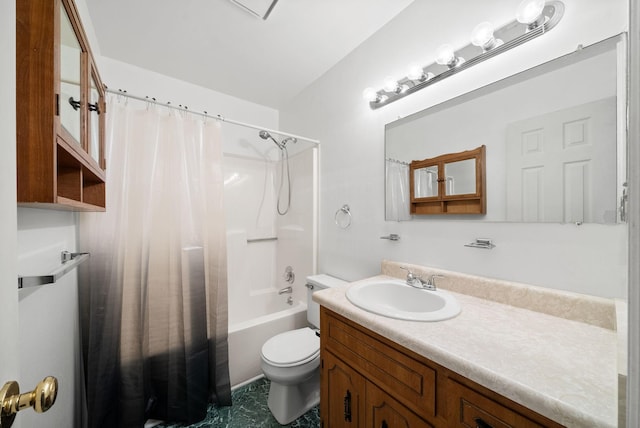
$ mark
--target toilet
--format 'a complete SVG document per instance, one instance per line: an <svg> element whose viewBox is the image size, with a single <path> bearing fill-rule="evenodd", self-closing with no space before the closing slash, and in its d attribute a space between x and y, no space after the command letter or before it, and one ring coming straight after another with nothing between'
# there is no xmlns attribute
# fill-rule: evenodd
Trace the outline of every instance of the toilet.
<svg viewBox="0 0 640 428"><path fill-rule="evenodd" d="M281 333L268 339L264 344L261 351L261 366L265 377L271 381L268 399L268 407L277 421L283 425L290 423L318 404L320 400L320 340L316 332L320 325L319 312L319 305L312 300L313 292L327 288L343 285L347 282L324 274L307 277L307 319L310 326Z"/></svg>

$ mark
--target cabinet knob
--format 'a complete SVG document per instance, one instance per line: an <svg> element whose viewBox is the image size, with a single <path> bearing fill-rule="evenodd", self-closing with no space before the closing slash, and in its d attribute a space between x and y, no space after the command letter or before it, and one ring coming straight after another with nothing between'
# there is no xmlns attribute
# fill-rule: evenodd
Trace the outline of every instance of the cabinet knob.
<svg viewBox="0 0 640 428"><path fill-rule="evenodd" d="M45 412L51 408L55 402L57 396L58 384L57 379L52 376L48 376L39 382L34 390L23 394L19 393L19 384L14 381L6 382L0 391L0 427L5 428L10 428L15 418L17 412L32 407L36 412L41 413Z"/></svg>
<svg viewBox="0 0 640 428"><path fill-rule="evenodd" d="M88 103L88 110L91 112L97 112L97 114L101 114L100 113L98 102L97 102L93 104L92 103Z"/></svg>
<svg viewBox="0 0 640 428"><path fill-rule="evenodd" d="M73 107L73 109L77 111L80 107L81 104L80 101L75 101L73 97L70 97L68 100L69 104Z"/></svg>

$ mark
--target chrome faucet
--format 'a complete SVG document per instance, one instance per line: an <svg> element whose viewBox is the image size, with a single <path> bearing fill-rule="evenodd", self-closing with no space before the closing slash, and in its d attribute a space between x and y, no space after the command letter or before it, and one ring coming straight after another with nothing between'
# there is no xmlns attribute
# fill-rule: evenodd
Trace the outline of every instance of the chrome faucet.
<svg viewBox="0 0 640 428"><path fill-rule="evenodd" d="M279 295L287 293L292 293L292 287L290 286L283 288L278 291L278 293Z"/></svg>
<svg viewBox="0 0 640 428"><path fill-rule="evenodd" d="M400 268L407 271L406 284L416 288L419 288L434 291L436 291L435 278L444 278L443 275L434 274L430 275L426 281L421 277L416 275L409 269L405 267Z"/></svg>

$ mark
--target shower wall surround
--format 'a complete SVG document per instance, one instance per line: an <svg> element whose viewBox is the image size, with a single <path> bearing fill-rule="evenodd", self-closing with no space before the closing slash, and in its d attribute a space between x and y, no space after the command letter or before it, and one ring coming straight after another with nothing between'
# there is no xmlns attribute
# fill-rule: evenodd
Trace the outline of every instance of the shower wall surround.
<svg viewBox="0 0 640 428"><path fill-rule="evenodd" d="M224 155L225 191L225 208L227 215L227 241L229 304L229 367L232 386L243 383L261 374L259 354L263 343L273 335L306 325L305 303L306 299L305 277L315 272L315 268L316 156L314 147L289 157L291 184L291 205L286 215L278 215L276 208L281 160L275 160ZM284 272L290 265L296 277L291 284L286 280ZM292 293L279 294L280 289L292 287ZM287 201L286 186L280 197ZM259 139L260 144L271 144Z"/></svg>
<svg viewBox="0 0 640 428"><path fill-rule="evenodd" d="M384 130L385 124L575 50L578 45L589 45L627 30L627 1L566 0L566 14L561 23L546 36L512 50L374 112L361 97L360 90L381 80L385 75L405 75L404 66L422 56L429 56L444 41L461 46L467 43L468 31L483 19L492 19L496 25L509 20L514 3L506 0L466 3L464 12L457 9L457 2L439 2L436 6L426 2L414 2L314 83L308 87L281 111L281 127L305 135L312 135L322 141L321 184L319 223L320 232L319 271L354 280L378 273L380 259L402 260L411 263L605 297L625 297L627 282L627 225L516 224L435 219L396 223L384 220ZM333 222L334 212L345 203L349 204L353 217L352 226L346 230L339 229ZM497 246L491 250L467 248L463 245L479 237L492 239ZM433 15L456 17L428 25L424 25L425 19ZM378 237L397 233L402 239L392 242ZM465 117L460 117L459 126L465 126ZM433 143L424 135L425 144ZM471 140L467 147L476 147Z"/></svg>

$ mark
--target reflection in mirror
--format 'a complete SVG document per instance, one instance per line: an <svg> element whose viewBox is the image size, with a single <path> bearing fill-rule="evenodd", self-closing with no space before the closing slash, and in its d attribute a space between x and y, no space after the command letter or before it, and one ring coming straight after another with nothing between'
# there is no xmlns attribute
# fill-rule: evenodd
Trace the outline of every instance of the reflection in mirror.
<svg viewBox="0 0 640 428"><path fill-rule="evenodd" d="M465 160L445 164L445 195L455 195L472 194L476 193L476 172L475 167L476 163L475 159L469 159Z"/></svg>
<svg viewBox="0 0 640 428"><path fill-rule="evenodd" d="M80 144L81 138L80 82L81 64L81 47L63 3L61 1L60 6L60 96L59 103L61 124L71 135L75 139L75 143Z"/></svg>
<svg viewBox="0 0 640 428"><path fill-rule="evenodd" d="M576 222L615 223L620 221L619 206L626 179L625 113L626 109L626 49L623 36L616 36L474 91L388 124L385 129L385 158L407 163L467 149L471 143L487 146L487 193L491 194L483 221L540 222ZM458 165L450 164L445 167L446 196L472 193ZM420 217L407 216L400 209L388 210L386 220L407 220ZM406 202L393 198L407 193L390 193L387 181L387 206L401 207ZM391 177L387 161L387 179Z"/></svg>
<svg viewBox="0 0 640 428"><path fill-rule="evenodd" d="M414 170L414 197L416 198L433 197L438 196L438 166L429 166L431 167L422 168Z"/></svg>

